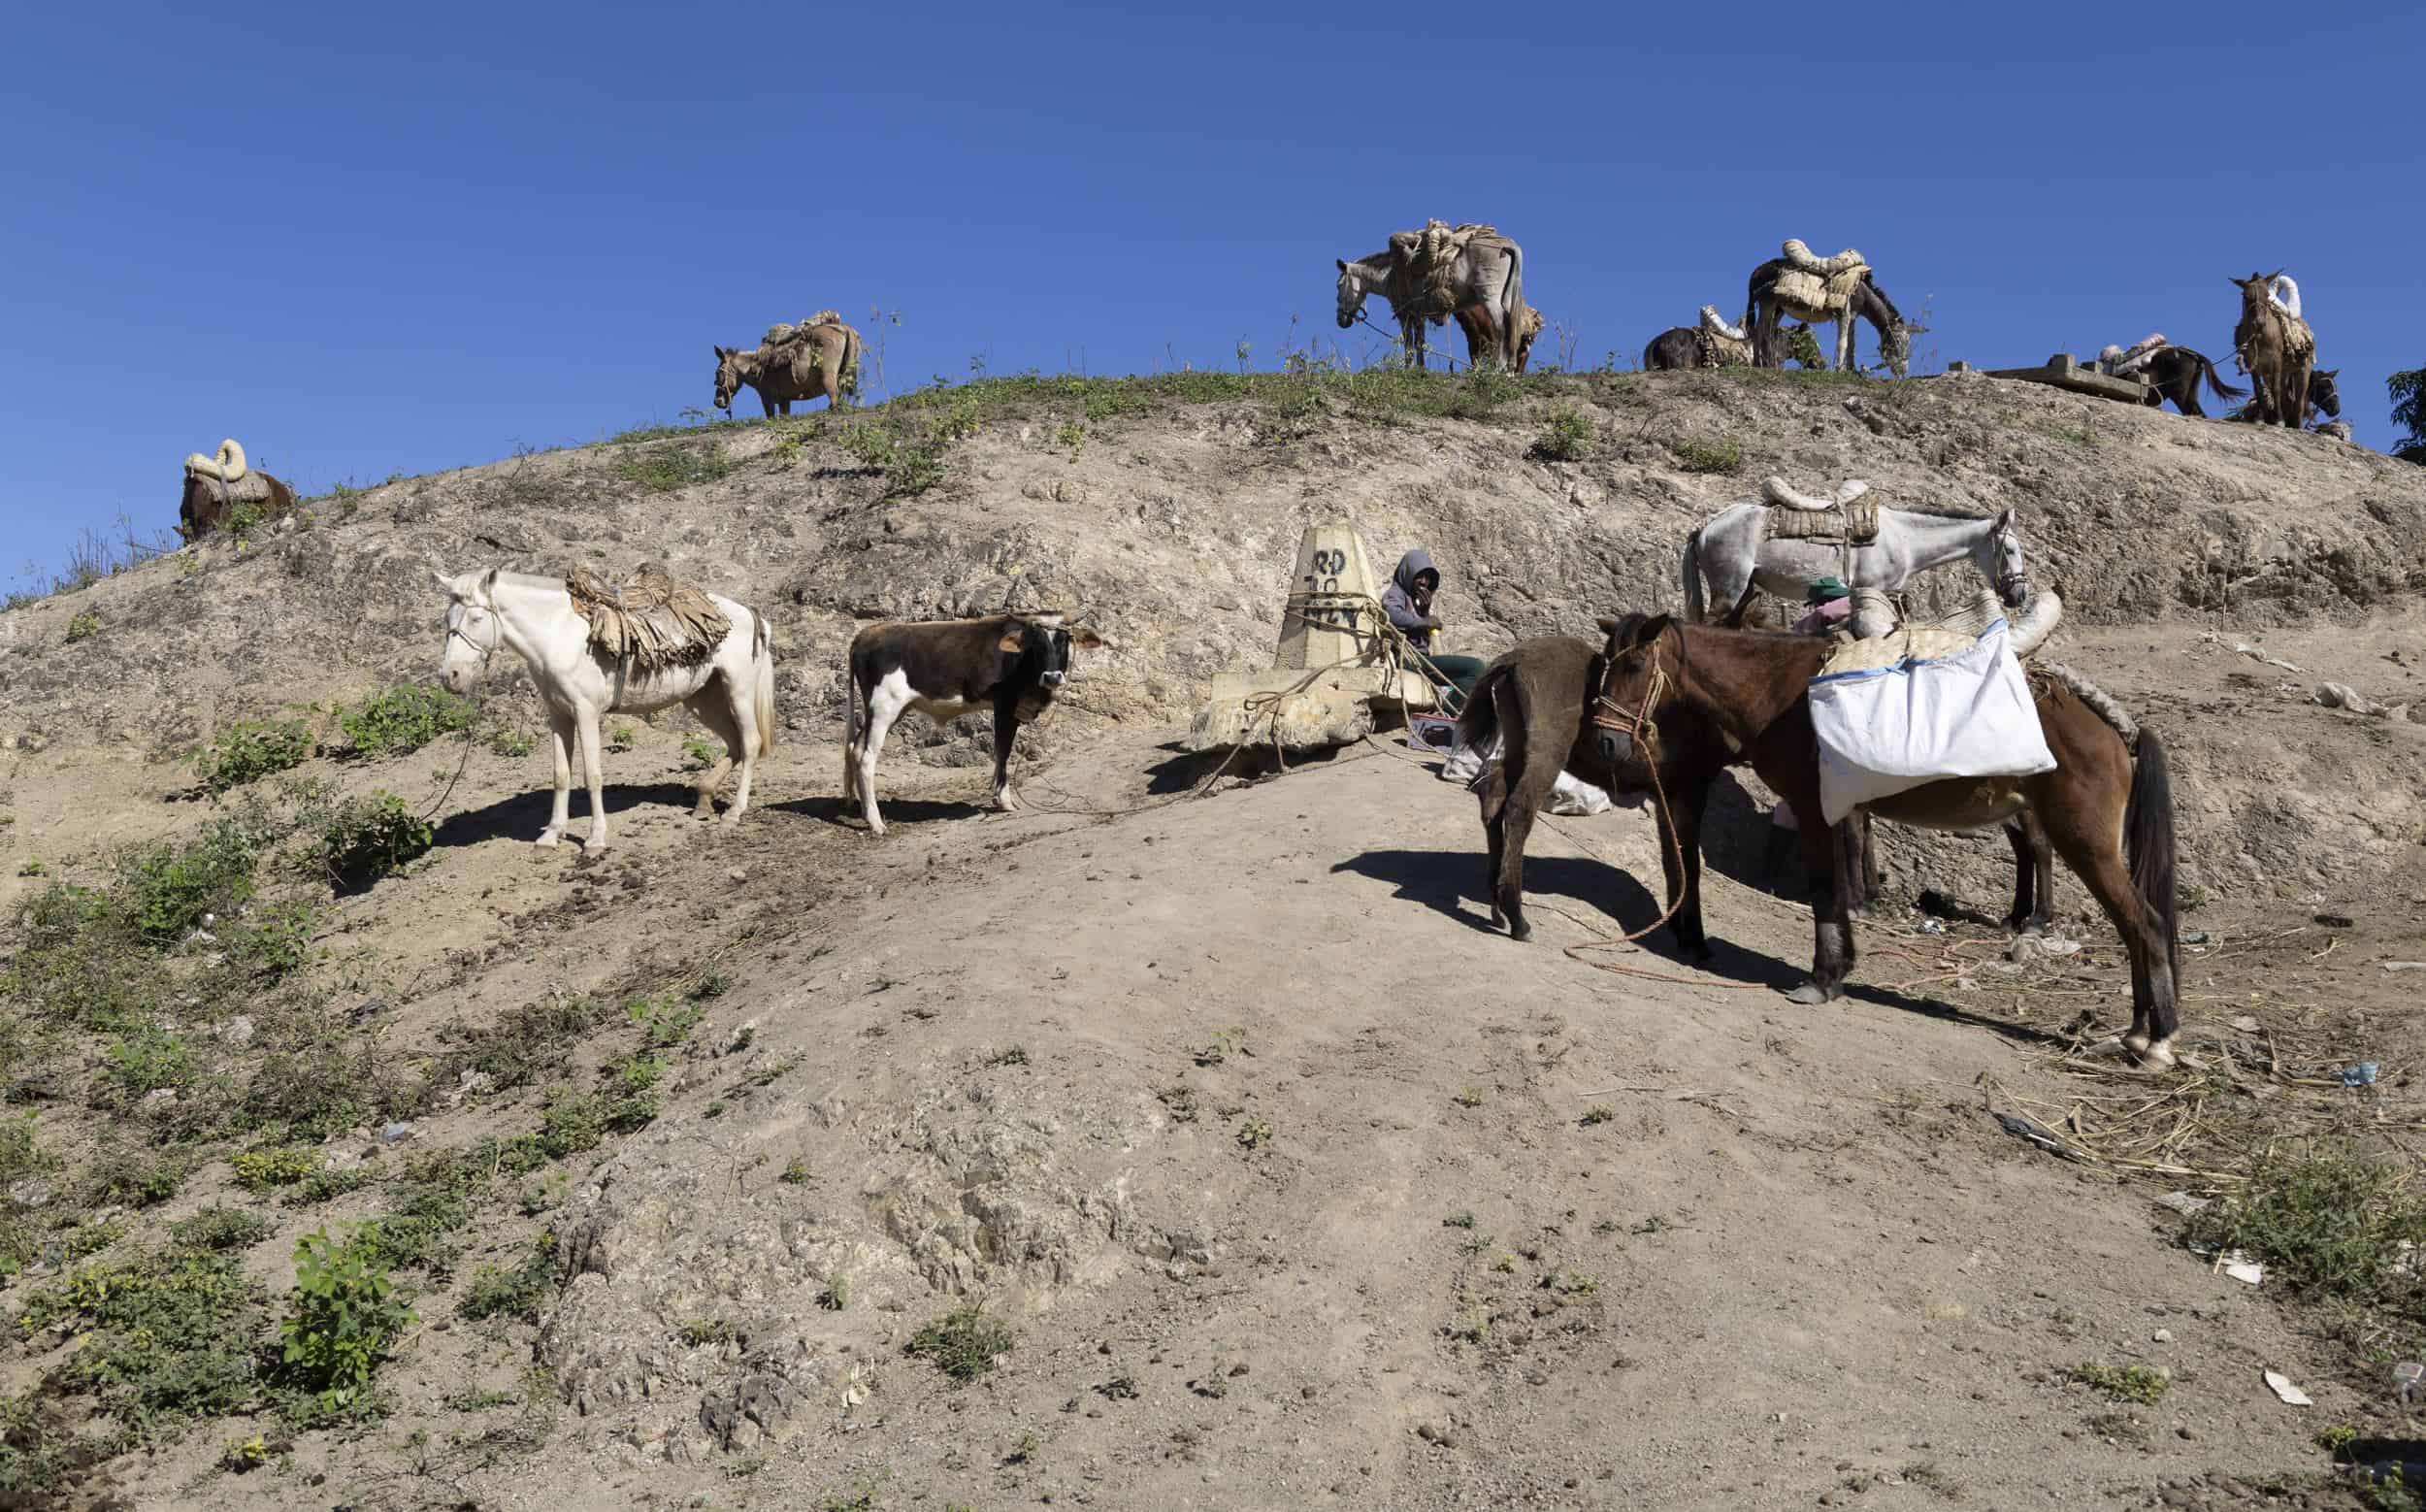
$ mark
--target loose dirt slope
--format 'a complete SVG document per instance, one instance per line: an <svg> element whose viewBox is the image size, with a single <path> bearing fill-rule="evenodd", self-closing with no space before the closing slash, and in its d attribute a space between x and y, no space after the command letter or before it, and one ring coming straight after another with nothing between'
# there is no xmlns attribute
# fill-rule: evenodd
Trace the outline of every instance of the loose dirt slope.
<svg viewBox="0 0 2426 1512"><path fill-rule="evenodd" d="M1683 531L1763 472L1873 477L1890 499L2023 510L2034 561L2076 612L2057 649L2162 729L2177 754L2193 896L2192 1015L2299 1062L2243 1099L2307 1121L2414 1122L2410 1029L2379 961L2420 958L2420 726L2315 708L2307 686L2331 677L2395 704L2418 695L2426 495L2415 472L2336 444L2098 407L1990 379L1879 385L1688 375L1514 386L1005 385L960 395L940 485L911 498L824 419L542 455L313 503L311 524L204 548L7 616L0 678L10 860L14 895L106 875L116 845L197 830L174 757L231 722L427 676L440 648L429 567L625 565L648 554L777 615L787 730L738 834L689 821L672 724L609 760L620 849L603 862L534 852L543 766L444 741L391 763L310 763L345 791L429 796L460 768L430 860L327 908L304 1009L269 1010L249 1050L205 1006L154 1025L243 1093L203 1132L168 1110L212 1103L208 1082L114 1113L128 1030L59 1026L28 1000L12 1084L53 1166L11 1209L54 1231L8 1299L16 1316L79 1265L120 1264L214 1200L265 1214L243 1269L276 1297L301 1232L419 1212L433 1155L522 1134L652 1042L667 1062L650 1109L598 1145L448 1180L470 1195L443 1262L403 1269L423 1320L380 1374L384 1418L298 1435L266 1411L163 1432L74 1492L142 1504L1009 1506L1860 1506L2231 1504L2251 1485L2324 1465L2311 1438L2331 1421L2390 1432L2378 1378L2175 1245L2151 1196L2196 1179L2061 1161L2002 1133L1988 1108L2064 1117L2127 1156L2150 1090L2064 1056L2076 1013L2115 1024L2128 983L2103 923L2075 922L2081 955L2007 970L1991 938L1870 930L1854 1001L1815 1013L1775 996L1809 951L1808 914L1749 885L1759 796L1729 789L1714 846L1715 970L1620 955L1652 976L1595 972L1557 947L1650 920L1655 852L1638 814L1564 823L1535 842L1542 939L1521 947L1489 931L1471 799L1381 748L1194 801L1167 742L1212 672L1262 661L1301 525L1344 513L1385 564L1416 542L1444 558L1460 650L1673 601ZM881 770L896 834L876 842L836 817L838 656L856 618L1092 604L1117 644L1030 742L1026 815L980 816L967 733ZM311 1206L230 1185L264 1054L300 1067L306 1033L371 1050L357 1125L310 1141L324 1167L369 1178ZM529 1005L588 998L657 1005L540 1047L536 1074L460 1056ZM19 1344L6 1384L52 1432L108 1428L57 1374L79 1341L46 1329ZM903 1345L950 1309L978 1302L1010 1332L997 1367L959 1387ZM1893 840L1899 878L2001 905L1993 847ZM84 1168L130 1138L191 1167L153 1206L82 1197ZM2086 1364L2169 1369L2154 1405L2111 1403L2071 1378ZM1539 463L1525 449L1558 403L1591 418L1592 459ZM464 1298L538 1255L524 1305L474 1321ZM2297 1074L2366 1054L2387 1071L2366 1094L2305 1088ZM1686 441L1741 447L1740 477L1684 471ZM273 1467L236 1480L213 1463L255 1431ZM2295 1412L2264 1391L2261 1368L2285 1369L2320 1401ZM2188 1134L2150 1158L2196 1164Z"/></svg>

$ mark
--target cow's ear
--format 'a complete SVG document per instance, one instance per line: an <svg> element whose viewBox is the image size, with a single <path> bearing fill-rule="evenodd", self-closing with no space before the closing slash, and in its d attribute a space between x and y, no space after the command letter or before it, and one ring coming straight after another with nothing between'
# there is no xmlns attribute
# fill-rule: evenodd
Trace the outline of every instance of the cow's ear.
<svg viewBox="0 0 2426 1512"><path fill-rule="evenodd" d="M998 642L998 647L1000 651L1011 654L1017 654L1024 650L1025 642L1025 628L1015 623L1006 630Z"/></svg>
<svg viewBox="0 0 2426 1512"><path fill-rule="evenodd" d="M1089 647L1101 647L1109 644L1091 628L1083 625L1076 625L1069 628L1067 633L1073 644Z"/></svg>

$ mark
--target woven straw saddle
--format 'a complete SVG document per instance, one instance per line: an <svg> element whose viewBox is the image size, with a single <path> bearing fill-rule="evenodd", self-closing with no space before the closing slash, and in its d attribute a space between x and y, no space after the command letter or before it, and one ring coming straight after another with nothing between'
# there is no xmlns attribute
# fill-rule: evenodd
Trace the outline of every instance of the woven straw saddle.
<svg viewBox="0 0 2426 1512"><path fill-rule="evenodd" d="M589 623L591 646L616 663L645 673L672 667L693 667L711 659L732 628L730 619L703 589L672 578L660 565L642 564L620 585L609 582L588 568L575 568L565 579L575 611Z"/></svg>
<svg viewBox="0 0 2426 1512"><path fill-rule="evenodd" d="M1433 218L1423 229L1391 233L1388 243L1393 258L1386 292L1394 312L1404 319L1419 313L1437 320L1454 313L1456 307L1455 278L1459 261L1479 240L1485 247L1507 243L1494 226L1485 223L1462 223L1454 227Z"/></svg>
<svg viewBox="0 0 2426 1512"><path fill-rule="evenodd" d="M1773 474L1762 482L1762 501L1768 508L1766 530L1770 538L1809 540L1863 544L1876 541L1879 534L1879 503L1869 496L1871 485L1863 479L1847 479L1826 497L1803 493Z"/></svg>
<svg viewBox="0 0 2426 1512"><path fill-rule="evenodd" d="M1788 239L1782 244L1782 254L1787 266L1779 273L1773 287L1776 297L1782 302L1808 310L1843 311L1850 308L1853 287L1872 271L1860 251L1849 247L1828 258L1818 257L1799 239Z"/></svg>

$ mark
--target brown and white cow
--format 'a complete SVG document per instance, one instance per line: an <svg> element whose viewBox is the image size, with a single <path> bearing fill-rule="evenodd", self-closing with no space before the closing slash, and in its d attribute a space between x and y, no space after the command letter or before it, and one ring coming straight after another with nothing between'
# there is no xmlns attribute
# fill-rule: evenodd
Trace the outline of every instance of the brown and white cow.
<svg viewBox="0 0 2426 1512"><path fill-rule="evenodd" d="M873 625L856 635L849 651L843 787L844 804L857 798L870 832L885 833L873 787L875 763L892 726L903 710L916 708L940 726L990 705L993 712L995 740L994 805L1000 809L1015 808L1006 770L1019 724L1038 718L1065 680L1073 645L1102 646L1103 642L1094 631L1058 610L1033 610L976 619Z"/></svg>

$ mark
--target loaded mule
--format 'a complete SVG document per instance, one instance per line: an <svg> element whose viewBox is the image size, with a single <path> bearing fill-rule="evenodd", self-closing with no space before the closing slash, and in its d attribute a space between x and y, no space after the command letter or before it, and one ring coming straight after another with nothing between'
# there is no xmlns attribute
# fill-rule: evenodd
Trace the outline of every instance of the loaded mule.
<svg viewBox="0 0 2426 1512"><path fill-rule="evenodd" d="M433 574L447 597L442 680L452 693L467 694L500 651L509 650L526 662L550 724L555 785L550 819L535 843L553 848L568 829L573 746L577 738L586 775L592 824L583 850L593 856L608 848L609 823L604 802L602 715L611 711L644 715L680 702L723 741L727 751L700 778L694 815L706 819L723 777L738 768L736 794L721 822L734 829L747 807L757 760L775 742L774 675L770 629L764 615L737 602L668 578L658 570L646 567L618 588L580 569L569 580L490 570L455 575Z"/></svg>
<svg viewBox="0 0 2426 1512"><path fill-rule="evenodd" d="M1102 638L1081 621L1056 609L1009 613L977 619L878 624L860 631L849 648L843 784L844 805L857 799L870 833L885 833L874 789L876 760L895 720L913 707L941 726L983 707L992 708L995 740L994 805L1002 811L1016 807L1008 780L1008 764L1019 725L1037 719L1064 686L1074 646L1103 646Z"/></svg>

